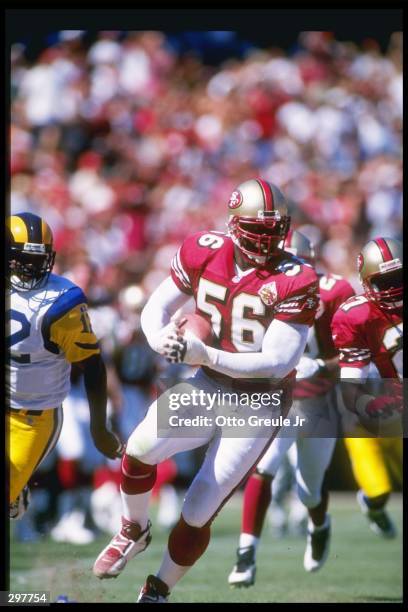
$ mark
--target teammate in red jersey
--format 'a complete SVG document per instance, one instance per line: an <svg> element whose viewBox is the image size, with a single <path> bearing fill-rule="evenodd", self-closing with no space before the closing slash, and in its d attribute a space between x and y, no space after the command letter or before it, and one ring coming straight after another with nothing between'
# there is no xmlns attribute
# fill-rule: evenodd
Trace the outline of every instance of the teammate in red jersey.
<svg viewBox="0 0 408 612"><path fill-rule="evenodd" d="M261 179L251 179L238 186L228 201L228 233L209 231L196 234L187 238L173 259L170 276L153 293L142 314L141 324L150 346L171 361L203 366L187 382L193 390L199 389L214 394L235 391L240 395L250 384L256 393L261 388L272 388L271 379L280 382L293 378L295 367L304 351L309 327L313 323L317 305L317 278L312 266L278 248L289 228L290 219L285 198L276 186ZM210 539L210 525L222 506L257 462L280 427L265 426L260 434L229 438L222 426L212 426L185 437L158 437L157 399L149 409L144 420L129 437L123 462L121 489L124 512L121 530L99 556L94 565L94 574L100 578L116 577L134 555L145 549L150 539L150 523L148 519L148 502L155 478L157 464L176 453L209 444L206 457L186 495L179 520L169 536L168 547L157 575L149 577L139 596L138 602L164 602L175 585L204 552ZM209 320L216 339L212 346L207 346L190 332L180 335L181 320L170 320L193 295L197 311ZM236 405L237 415L247 418L250 408Z"/></svg>
<svg viewBox="0 0 408 612"><path fill-rule="evenodd" d="M337 311L332 322L333 339L340 353L340 362L343 394L345 405L357 415L361 423L370 429L370 422L399 422L402 410L402 342L403 332L402 311L403 297L402 274L402 243L390 238L376 238L366 243L358 258L358 269L365 293L348 300ZM355 477L360 487L357 497L360 507L368 519L372 530L379 535L389 538L395 536L395 529L385 509L392 487L387 464L398 480L402 481L402 438L353 437L345 439ZM369 374L370 364L374 364L383 380L383 390L377 398L368 394L363 385Z"/></svg>
<svg viewBox="0 0 408 612"><path fill-rule="evenodd" d="M322 489L324 476L332 456L336 440L330 416L330 391L335 386L338 369L338 354L331 337L330 322L339 305L354 294L354 290L346 280L337 275L325 275L319 274L320 301L314 324L309 330L306 350L297 367L297 382L293 395L294 399L293 410L311 418L315 429L321 418L330 425L327 433L320 431L319 437L313 437L311 432L304 438L301 430L292 429L293 435L289 436L286 431L276 437L250 477L245 487L241 531L236 563L227 580L232 587L250 586L255 583L256 563L256 552L265 518L271 499L271 484L287 451L295 442L297 453L296 480L299 497L308 509L309 519L307 545L304 558L305 571L316 571L322 566L328 555L330 536L330 518L327 513L328 501L328 492ZM314 249L309 240L299 232L290 230L284 243L284 251L291 252L314 265Z"/></svg>

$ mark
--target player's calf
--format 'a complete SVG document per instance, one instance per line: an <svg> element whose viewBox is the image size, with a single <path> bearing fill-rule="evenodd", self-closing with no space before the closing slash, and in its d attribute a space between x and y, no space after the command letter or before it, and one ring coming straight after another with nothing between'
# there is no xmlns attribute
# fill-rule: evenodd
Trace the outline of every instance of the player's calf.
<svg viewBox="0 0 408 612"><path fill-rule="evenodd" d="M132 519L122 517L122 528L112 539L108 546L104 548L96 560L93 569L94 575L101 579L116 577L122 572L128 561L147 547L151 540L150 528L152 524L145 517L147 513L148 496L145 495L154 487L157 471L156 466L145 464L126 454L122 458L121 490L126 516Z"/></svg>

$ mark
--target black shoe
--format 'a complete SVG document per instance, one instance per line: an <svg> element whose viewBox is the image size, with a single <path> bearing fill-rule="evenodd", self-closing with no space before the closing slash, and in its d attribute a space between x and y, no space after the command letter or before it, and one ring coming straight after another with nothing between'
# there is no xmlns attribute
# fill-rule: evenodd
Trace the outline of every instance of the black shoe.
<svg viewBox="0 0 408 612"><path fill-rule="evenodd" d="M307 536L307 543L304 558L304 569L309 572L313 572L319 570L324 564L328 557L330 544L331 528L330 518L327 514L327 526L316 531L312 531L309 526Z"/></svg>
<svg viewBox="0 0 408 612"><path fill-rule="evenodd" d="M231 587L249 587L255 583L256 568L255 561L255 546L248 546L250 547L238 548L237 551L237 562L228 578L228 582Z"/></svg>
<svg viewBox="0 0 408 612"><path fill-rule="evenodd" d="M373 532L382 537L390 539L394 538L396 535L396 529L388 514L384 508L374 509L369 507L365 497L363 491L359 490L357 494L357 500L363 513L367 518L369 522L370 528Z"/></svg>
<svg viewBox="0 0 408 612"><path fill-rule="evenodd" d="M168 602L168 597L170 594L169 590L165 582L153 575L149 575L146 580L145 584L141 590L138 598L136 603L164 603Z"/></svg>

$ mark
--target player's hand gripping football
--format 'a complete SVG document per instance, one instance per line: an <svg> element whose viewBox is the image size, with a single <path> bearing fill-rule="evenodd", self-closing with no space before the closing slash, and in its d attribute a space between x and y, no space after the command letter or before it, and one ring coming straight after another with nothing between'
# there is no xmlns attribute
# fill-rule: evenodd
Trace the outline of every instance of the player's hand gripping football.
<svg viewBox="0 0 408 612"><path fill-rule="evenodd" d="M174 321L174 327L170 329L165 340L162 353L170 363L183 363L196 366L204 364L208 362L208 357L206 345L188 329L184 330L181 329L186 320L182 318Z"/></svg>

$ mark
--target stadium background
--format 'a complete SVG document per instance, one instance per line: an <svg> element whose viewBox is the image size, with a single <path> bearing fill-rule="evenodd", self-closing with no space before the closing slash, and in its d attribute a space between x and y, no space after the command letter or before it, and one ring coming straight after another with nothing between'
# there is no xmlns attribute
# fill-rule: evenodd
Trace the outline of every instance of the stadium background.
<svg viewBox="0 0 408 612"><path fill-rule="evenodd" d="M377 39L360 37L353 42L330 32L302 31L295 40L275 46L231 31L167 33L163 31L108 31L64 30L20 40L11 45L10 212L30 211L44 217L53 229L57 254L55 272L66 275L83 288L89 299L95 331L101 337L109 370L112 423L126 436L149 403L151 383L167 366L149 353L139 329L139 313L145 299L168 273L170 259L187 233L203 229L225 229L226 203L234 186L256 174L279 185L291 202L292 226L308 235L316 245L319 269L343 275L360 291L355 269L356 256L363 243L378 234L402 239L402 34L398 32ZM52 496L38 497L37 520L14 534L21 541L47 535L61 512ZM37 493L70 488L69 468L60 466L57 452L31 483ZM91 451L86 441L83 446L81 478L99 484L118 467ZM340 440L327 479L332 490L356 490L344 449ZM177 484L184 488L200 458L199 453L180 460Z"/></svg>

